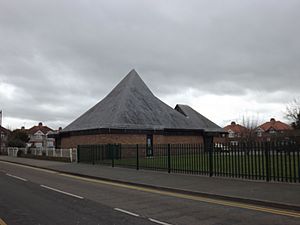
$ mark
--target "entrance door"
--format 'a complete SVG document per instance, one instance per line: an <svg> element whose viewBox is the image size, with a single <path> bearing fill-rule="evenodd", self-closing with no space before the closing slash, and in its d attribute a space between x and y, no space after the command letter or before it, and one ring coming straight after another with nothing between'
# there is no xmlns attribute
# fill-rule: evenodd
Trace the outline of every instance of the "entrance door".
<svg viewBox="0 0 300 225"><path fill-rule="evenodd" d="M213 136L205 135L204 136L204 148L205 152L208 152L213 150Z"/></svg>
<svg viewBox="0 0 300 225"><path fill-rule="evenodd" d="M147 135L146 144L146 155L147 157L152 156L153 156L153 135Z"/></svg>

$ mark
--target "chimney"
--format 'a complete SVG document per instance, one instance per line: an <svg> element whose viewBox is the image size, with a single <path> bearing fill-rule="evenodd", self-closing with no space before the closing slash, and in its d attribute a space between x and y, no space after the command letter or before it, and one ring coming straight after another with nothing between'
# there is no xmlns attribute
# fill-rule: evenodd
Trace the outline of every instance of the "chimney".
<svg viewBox="0 0 300 225"><path fill-rule="evenodd" d="M236 122L232 121L231 124L232 125L236 125Z"/></svg>
<svg viewBox="0 0 300 225"><path fill-rule="evenodd" d="M21 130L25 130L25 127L23 126L22 125Z"/></svg>
<svg viewBox="0 0 300 225"><path fill-rule="evenodd" d="M272 118L271 117L270 122L274 123L276 121L274 120L276 119Z"/></svg>
<svg viewBox="0 0 300 225"><path fill-rule="evenodd" d="M43 123L41 122L39 122L38 126L43 126Z"/></svg>

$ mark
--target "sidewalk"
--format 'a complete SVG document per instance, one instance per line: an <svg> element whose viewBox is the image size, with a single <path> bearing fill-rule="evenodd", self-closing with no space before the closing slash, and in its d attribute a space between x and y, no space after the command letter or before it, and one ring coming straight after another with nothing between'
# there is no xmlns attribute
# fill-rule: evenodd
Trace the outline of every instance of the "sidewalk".
<svg viewBox="0 0 300 225"><path fill-rule="evenodd" d="M232 198L244 199L251 202L251 200L262 202L280 204L282 205L300 207L300 184L278 183L269 183L262 181L253 181L213 177L208 177L195 175L171 174L164 172L130 169L117 167L113 168L108 166L94 165L78 163L67 163L33 159L19 158L4 156L0 156L0 161L7 161L55 170L61 172L71 173L80 175L112 180L128 183L133 183L141 185L151 186L164 189L175 189L179 191L183 191L195 193L222 196Z"/></svg>

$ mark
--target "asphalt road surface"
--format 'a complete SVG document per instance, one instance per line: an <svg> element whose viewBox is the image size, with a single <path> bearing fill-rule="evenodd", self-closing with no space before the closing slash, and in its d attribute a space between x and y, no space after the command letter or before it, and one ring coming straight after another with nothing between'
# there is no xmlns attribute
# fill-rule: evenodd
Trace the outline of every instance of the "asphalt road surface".
<svg viewBox="0 0 300 225"><path fill-rule="evenodd" d="M0 225L2 220L8 225L27 225L42 224L71 225L75 224L86 225L92 224L115 225L141 225L145 224L178 225L244 225L250 224L275 225L300 225L300 213L274 209L203 198L132 186L115 183L83 178L29 167L0 162Z"/></svg>

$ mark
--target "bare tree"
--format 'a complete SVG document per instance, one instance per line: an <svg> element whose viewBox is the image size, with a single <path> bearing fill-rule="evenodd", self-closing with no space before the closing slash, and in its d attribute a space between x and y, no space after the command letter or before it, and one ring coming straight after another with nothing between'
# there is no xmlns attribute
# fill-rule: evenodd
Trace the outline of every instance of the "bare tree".
<svg viewBox="0 0 300 225"><path fill-rule="evenodd" d="M295 129L300 129L300 98L295 98L291 103L290 102L286 108L286 116L291 122L291 126Z"/></svg>
<svg viewBox="0 0 300 225"><path fill-rule="evenodd" d="M259 121L259 117L257 116L253 116L243 115L242 120L242 127L243 125L246 129L243 135L242 139L246 141L247 142L251 141L255 141L257 136L256 131L257 126L258 128Z"/></svg>

